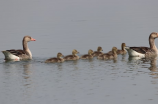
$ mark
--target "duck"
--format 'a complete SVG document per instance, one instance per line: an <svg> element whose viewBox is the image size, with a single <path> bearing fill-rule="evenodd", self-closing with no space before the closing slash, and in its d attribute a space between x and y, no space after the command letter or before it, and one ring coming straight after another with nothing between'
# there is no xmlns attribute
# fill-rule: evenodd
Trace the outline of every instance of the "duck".
<svg viewBox="0 0 158 104"><path fill-rule="evenodd" d="M126 44L124 43L122 43L121 46L121 50L117 50L117 54L119 54L123 55L127 53L127 51L125 49Z"/></svg>
<svg viewBox="0 0 158 104"><path fill-rule="evenodd" d="M2 51L3 55L4 53L5 59L3 59L7 61L8 60L12 60L16 61L25 60L32 59L32 54L29 48L28 47L27 43L31 41L36 41L36 39L35 39L30 36L24 36L22 41L23 49L22 51L21 49L17 50L14 49Z"/></svg>
<svg viewBox="0 0 158 104"><path fill-rule="evenodd" d="M79 53L75 48L72 52L72 55L68 55L63 58L66 60L78 60L79 58L79 56L75 55Z"/></svg>
<svg viewBox="0 0 158 104"><path fill-rule="evenodd" d="M57 52L57 57L51 58L46 60L45 63L61 63L65 61L63 58L60 57L63 57L63 54L59 52L58 54Z"/></svg>
<svg viewBox="0 0 158 104"><path fill-rule="evenodd" d="M158 37L158 33L154 32L152 32L149 36L149 43L150 47L132 47L126 46L125 48L127 51L130 57L139 57L143 58L148 57L156 57L158 53L158 51L154 41L156 41L154 40Z"/></svg>
<svg viewBox="0 0 158 104"><path fill-rule="evenodd" d="M112 53L108 53L110 52L102 54L97 57L99 59L106 59L104 60L109 59L113 59L117 58L117 48L115 47L112 48Z"/></svg>
<svg viewBox="0 0 158 104"><path fill-rule="evenodd" d="M100 56L98 55L102 54L104 53L100 51L103 51L102 47L99 46L97 49L97 51L94 51L92 55L95 57L96 56Z"/></svg>
<svg viewBox="0 0 158 104"><path fill-rule="evenodd" d="M80 57L80 59L92 59L93 57L92 53L93 55L93 50L90 49L88 52L88 54L86 54Z"/></svg>

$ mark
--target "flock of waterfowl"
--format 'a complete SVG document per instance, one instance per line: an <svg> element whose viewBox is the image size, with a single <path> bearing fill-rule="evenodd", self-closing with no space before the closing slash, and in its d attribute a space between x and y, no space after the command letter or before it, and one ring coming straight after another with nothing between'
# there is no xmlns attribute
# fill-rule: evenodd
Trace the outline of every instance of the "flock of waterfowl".
<svg viewBox="0 0 158 104"><path fill-rule="evenodd" d="M88 50L88 54L86 54L80 57L76 54L80 53L75 49L72 51L72 55L68 55L64 57L62 53L57 53L57 57L52 58L48 59L45 61L46 63L63 62L69 60L87 59L92 59L93 57L97 57L97 59L102 59L106 60L109 59L113 59L117 58L117 55L120 54L126 54L128 51L129 56L135 57L139 57L144 58L153 56L156 57L158 53L158 51L154 41L158 36L158 33L154 32L152 32L149 37L149 43L150 47L127 47L125 43L122 43L121 48L123 49L119 50L115 47L112 48L112 50L106 53L101 52L103 51L102 47L99 46L97 50L93 52L93 50ZM23 41L23 50L16 50L14 49L2 51L5 57L5 60L12 60L16 61L32 59L32 54L28 47L27 42L33 41L37 41L36 40L29 36L24 36Z"/></svg>

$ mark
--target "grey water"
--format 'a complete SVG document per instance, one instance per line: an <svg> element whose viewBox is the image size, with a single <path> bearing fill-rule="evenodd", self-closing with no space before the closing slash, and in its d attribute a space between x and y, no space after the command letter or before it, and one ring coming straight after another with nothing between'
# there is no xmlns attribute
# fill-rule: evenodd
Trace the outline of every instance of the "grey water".
<svg viewBox="0 0 158 104"><path fill-rule="evenodd" d="M89 49L96 50L99 45L103 48L103 52L107 52L111 50L113 46L121 49L121 43L125 42L127 46L149 46L148 37L151 32L158 32L158 16L157 12L158 8L158 0L78 0L4 0L0 0L0 49L1 51L9 49L22 49L22 39L25 35L29 35L36 39L36 41L27 43L33 55L33 60L14 62L4 62L4 55L0 52L0 104L7 104L66 104L121 104L125 103L130 104L154 104L158 102L158 70L157 59L145 61L134 58L129 58L127 54L118 56L117 60L99 60L95 58L91 60L86 60L68 61L61 63L51 63L47 64L43 62L50 57L55 57L58 52L60 52L64 55L71 54L72 50L76 49L80 52L79 56L87 53ZM156 38L155 42L158 46L158 41Z"/></svg>

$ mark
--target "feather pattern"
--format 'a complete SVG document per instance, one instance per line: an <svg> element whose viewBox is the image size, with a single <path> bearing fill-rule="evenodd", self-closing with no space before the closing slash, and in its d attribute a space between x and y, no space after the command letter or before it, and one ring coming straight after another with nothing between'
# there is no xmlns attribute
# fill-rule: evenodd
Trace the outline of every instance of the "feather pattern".
<svg viewBox="0 0 158 104"><path fill-rule="evenodd" d="M158 37L158 33L157 33L154 32L150 34L149 39L149 43L150 47L125 47L125 48L128 52L129 56L144 57L150 57L157 56L158 52L157 48L154 41L156 37L157 38Z"/></svg>
<svg viewBox="0 0 158 104"><path fill-rule="evenodd" d="M22 43L23 41L23 50L20 49L16 50L14 49L2 51L3 55L4 53L5 59L6 60L14 60L18 61L23 60L32 59L32 54L27 45L27 42L32 41L36 41L36 40L29 36L24 36Z"/></svg>

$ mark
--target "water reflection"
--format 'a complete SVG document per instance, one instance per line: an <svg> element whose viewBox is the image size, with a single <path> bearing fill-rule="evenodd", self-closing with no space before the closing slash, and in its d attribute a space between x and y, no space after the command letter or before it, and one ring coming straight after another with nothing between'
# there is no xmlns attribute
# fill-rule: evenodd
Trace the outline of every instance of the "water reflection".
<svg viewBox="0 0 158 104"><path fill-rule="evenodd" d="M31 61L22 61L18 62L12 61L5 61L5 63L3 63L3 65L4 69L8 69L8 70L11 74L15 74L19 77L23 77L25 79L29 79L31 74L32 74L32 67L31 69L32 64Z"/></svg>
<svg viewBox="0 0 158 104"><path fill-rule="evenodd" d="M157 59L155 58L151 59L150 60L150 65L149 70L153 72L158 72L158 69L156 65Z"/></svg>
<svg viewBox="0 0 158 104"><path fill-rule="evenodd" d="M134 68L138 69L139 65L143 62L141 62L141 58L139 57L129 57L128 60L128 65L130 65L130 69L136 69Z"/></svg>
<svg viewBox="0 0 158 104"><path fill-rule="evenodd" d="M125 55L122 55L122 60L120 61L126 61L126 58L127 54L123 54Z"/></svg>
<svg viewBox="0 0 158 104"><path fill-rule="evenodd" d="M92 59L88 59L88 60L90 64L90 68L93 68L94 66L94 62L92 61L94 61L93 57Z"/></svg>
<svg viewBox="0 0 158 104"><path fill-rule="evenodd" d="M113 61L113 63L117 63L117 58L114 58Z"/></svg>
<svg viewBox="0 0 158 104"><path fill-rule="evenodd" d="M18 95L22 93L22 96L23 94L24 98L29 99L31 96L33 91L34 85L32 78L33 69L35 69L32 66L32 61L24 61L18 62L10 61L6 61L2 64L4 68L3 68L5 73L3 73L4 75L7 79L5 79L6 85L4 85L9 87L5 88L6 91L10 89L14 89L14 90L17 94ZM15 96L11 94L10 96Z"/></svg>
<svg viewBox="0 0 158 104"><path fill-rule="evenodd" d="M148 69L153 72L157 72L158 70L157 65L156 67L157 57L156 58L154 57L147 58L133 57L129 57L128 60L128 65L130 65L129 68L132 69L138 69L139 67L139 70L143 70L145 69L143 68ZM143 71L138 71L141 72Z"/></svg>
<svg viewBox="0 0 158 104"><path fill-rule="evenodd" d="M64 68L70 66L68 67L73 67L74 69L78 69L78 61L80 60L72 60L74 61L70 60L68 61L66 61L62 63L49 63L49 65L54 65L52 66L56 65L58 70L62 71Z"/></svg>
<svg viewBox="0 0 158 104"><path fill-rule="evenodd" d="M26 63L28 64L24 64L23 66L24 70L23 68L24 72L25 75L30 75L32 73L30 67L31 67L31 63Z"/></svg>
<svg viewBox="0 0 158 104"><path fill-rule="evenodd" d="M57 63L57 67L59 71L60 70L61 72L62 68L63 70L62 63Z"/></svg>
<svg viewBox="0 0 158 104"><path fill-rule="evenodd" d="M138 57L130 57L128 58L129 62L135 62L140 60L142 58Z"/></svg>

